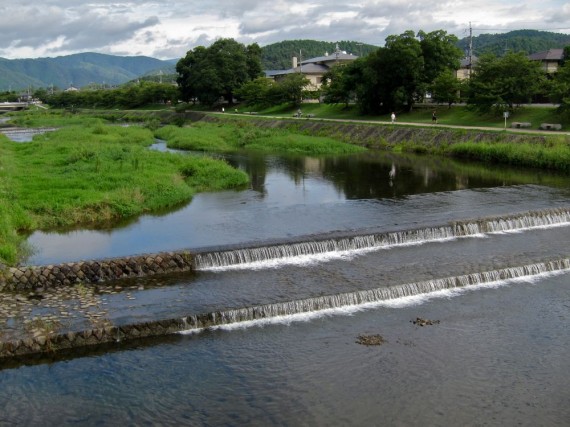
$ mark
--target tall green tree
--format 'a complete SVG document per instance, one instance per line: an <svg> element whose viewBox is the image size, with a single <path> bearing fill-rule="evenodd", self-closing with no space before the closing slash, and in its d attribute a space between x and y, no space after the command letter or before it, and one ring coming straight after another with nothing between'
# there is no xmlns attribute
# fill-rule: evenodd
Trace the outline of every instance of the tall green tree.
<svg viewBox="0 0 570 427"><path fill-rule="evenodd" d="M360 61L355 61L352 66L341 71L339 76L333 76L341 81L337 84L331 81L327 88L325 100L335 102L347 98L352 94L356 94L356 101L362 113L386 113L392 111L411 110L415 102L422 99L435 80L440 74L449 72L458 68L462 53L455 45L457 38L441 30L428 33L421 31L416 35L413 31L407 31L399 35L393 35L386 38L385 46L378 49ZM344 98L341 93L346 90Z"/></svg>
<svg viewBox="0 0 570 427"><path fill-rule="evenodd" d="M460 65L460 61L463 56L463 52L457 46L458 38L454 35L448 34L443 30L438 30L427 33L421 30L418 33L422 54L424 60L422 80L428 85L433 83L435 79L443 73L449 73L450 71L459 69Z"/></svg>
<svg viewBox="0 0 570 427"><path fill-rule="evenodd" d="M566 61L563 66L559 68L557 73L556 73L550 89L550 97L552 102L560 104L559 105L558 111L568 119L570 119L570 61Z"/></svg>
<svg viewBox="0 0 570 427"><path fill-rule="evenodd" d="M491 112L494 108L497 112L506 111L513 111L522 104L530 102L534 96L541 94L545 85L546 78L537 61L530 61L524 53L509 53L502 57L496 57L490 54L481 56L475 67L469 83L469 91L468 104L480 112Z"/></svg>
<svg viewBox="0 0 570 427"><path fill-rule="evenodd" d="M458 79L452 71L443 71L434 80L430 87L431 88L432 98L435 102L448 104L449 109L455 103L459 101L461 92L463 88L463 84L461 80Z"/></svg>
<svg viewBox="0 0 570 427"><path fill-rule="evenodd" d="M207 48L201 46L187 52L186 56L178 61L176 68L178 74L177 81L181 91L182 100L189 102L197 100L204 104L213 105L222 97L230 104L233 104L234 93L241 85L259 76L261 68L259 47L255 44L248 47L231 39L220 39Z"/></svg>

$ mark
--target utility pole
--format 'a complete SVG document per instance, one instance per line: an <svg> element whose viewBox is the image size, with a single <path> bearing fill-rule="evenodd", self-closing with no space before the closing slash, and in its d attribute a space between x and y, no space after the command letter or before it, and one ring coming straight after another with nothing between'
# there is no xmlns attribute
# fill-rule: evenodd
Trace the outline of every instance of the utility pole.
<svg viewBox="0 0 570 427"><path fill-rule="evenodd" d="M472 69L472 60L473 42L472 31L471 20L469 23L469 48L468 52L469 58L469 65L468 74L469 78L471 77Z"/></svg>

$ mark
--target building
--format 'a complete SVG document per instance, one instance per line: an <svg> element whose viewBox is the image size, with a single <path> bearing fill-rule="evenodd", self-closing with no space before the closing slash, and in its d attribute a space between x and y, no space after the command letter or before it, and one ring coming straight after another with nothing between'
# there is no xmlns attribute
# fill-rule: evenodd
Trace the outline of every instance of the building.
<svg viewBox="0 0 570 427"><path fill-rule="evenodd" d="M323 77L333 66L346 64L351 62L359 57L339 50L338 44L336 50L333 54L325 53L324 56L304 60L299 63L297 57L292 57L292 68L285 70L273 70L265 72L266 77L272 78L277 81L285 77L290 74L299 73L303 74L310 82L310 86L314 89L318 89L322 85Z"/></svg>
<svg viewBox="0 0 570 427"><path fill-rule="evenodd" d="M543 68L546 73L551 74L557 72L562 63L564 55L564 49L548 49L550 50L535 53L528 56L529 59L533 61L540 61Z"/></svg>
<svg viewBox="0 0 570 427"><path fill-rule="evenodd" d="M469 79L473 68L477 64L478 59L474 54L470 57L466 57L461 60L459 69L455 71L455 75L457 79L462 80Z"/></svg>

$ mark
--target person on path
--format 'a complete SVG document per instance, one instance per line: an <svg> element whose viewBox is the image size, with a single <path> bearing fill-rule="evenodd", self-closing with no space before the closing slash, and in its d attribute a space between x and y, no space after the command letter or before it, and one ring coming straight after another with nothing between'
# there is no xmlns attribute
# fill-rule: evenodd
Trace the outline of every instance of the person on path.
<svg viewBox="0 0 570 427"><path fill-rule="evenodd" d="M435 109L432 113L432 125L434 122L436 125L438 120L437 117Z"/></svg>
<svg viewBox="0 0 570 427"><path fill-rule="evenodd" d="M396 118L396 116L394 112L392 112L391 117L391 123L394 123Z"/></svg>

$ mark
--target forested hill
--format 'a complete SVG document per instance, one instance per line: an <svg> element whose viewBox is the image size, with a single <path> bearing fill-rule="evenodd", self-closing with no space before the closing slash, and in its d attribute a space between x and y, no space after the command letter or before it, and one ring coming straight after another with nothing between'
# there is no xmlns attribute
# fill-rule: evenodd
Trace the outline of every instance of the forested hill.
<svg viewBox="0 0 570 427"><path fill-rule="evenodd" d="M553 48L563 48L570 44L570 34L555 33L551 32L534 30L517 30L505 33L497 34L482 34L473 37L473 53L478 56L485 53L491 53L498 56L503 55L506 51L523 52L530 54L547 50ZM459 46L463 51L467 51L469 43L469 39L467 37L460 40Z"/></svg>
<svg viewBox="0 0 570 427"><path fill-rule="evenodd" d="M292 65L292 57L298 57L301 55L302 60L323 56L327 53L332 54L336 51L336 42L331 42L308 40L287 40L262 47L262 65L263 69L268 70L289 69ZM377 46L351 41L339 41L338 46L340 50L358 56L364 56L379 48Z"/></svg>
<svg viewBox="0 0 570 427"><path fill-rule="evenodd" d="M8 90L10 86L15 89L20 89L28 86L41 87L48 87L52 85L61 88L66 88L71 85L81 87L91 84L100 84L115 85L124 83L132 79L156 70L172 68L173 61L164 61L149 57L140 56L128 57L91 53L82 53L52 58L20 59L11 60L0 58L0 90Z"/></svg>

